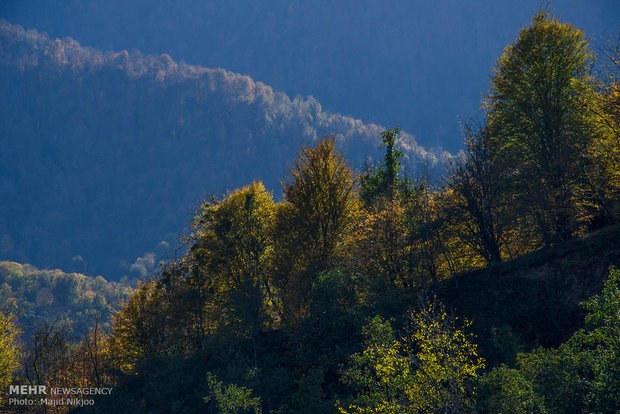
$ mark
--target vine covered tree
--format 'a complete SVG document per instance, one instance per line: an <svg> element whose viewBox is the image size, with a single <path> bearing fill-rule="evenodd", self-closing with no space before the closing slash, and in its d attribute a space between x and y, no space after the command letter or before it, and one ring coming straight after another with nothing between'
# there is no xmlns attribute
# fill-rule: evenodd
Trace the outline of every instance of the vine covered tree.
<svg viewBox="0 0 620 414"><path fill-rule="evenodd" d="M361 178L361 189L360 194L366 206L370 206L378 200L384 198L390 199L407 188L407 180L399 176L402 166L402 160L404 153L396 146L398 138L400 134L400 127L396 127L388 130L385 130L381 133L382 145L385 149L384 160L375 171L369 167L366 172Z"/></svg>

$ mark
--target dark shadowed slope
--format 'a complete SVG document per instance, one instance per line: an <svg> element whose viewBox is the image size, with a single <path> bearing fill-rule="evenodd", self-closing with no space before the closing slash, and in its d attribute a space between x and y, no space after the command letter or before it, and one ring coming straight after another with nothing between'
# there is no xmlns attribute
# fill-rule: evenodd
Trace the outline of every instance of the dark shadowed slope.
<svg viewBox="0 0 620 414"><path fill-rule="evenodd" d="M221 67L251 76L291 95L313 95L328 109L388 126L398 124L418 137L419 142L428 147L442 146L453 151L462 147L457 118L466 119L477 114L482 91L488 88L489 72L502 50L529 21L536 9L549 3L553 13L583 29L593 40L604 33L612 37L620 28L620 3L616 0L493 0L393 0L388 3L375 0L304 1L294 0L243 0L223 1L201 0L87 0L3 0L0 4L0 17L27 27L47 31L53 37L70 36L85 44L108 50L137 49L150 54L168 53L175 59L210 67Z"/></svg>
<svg viewBox="0 0 620 414"><path fill-rule="evenodd" d="M168 56L143 56L138 52L104 52L82 47L72 39L55 40L4 21L0 22L0 191L0 258L96 274L102 273L113 279L133 271L143 275L170 252L191 211L199 199L260 179L279 195L279 183L301 143L310 143L327 134L335 135L340 147L359 169L366 156L375 154L381 127L340 115L327 113L314 98L291 98L249 78L219 69L208 69L175 62ZM438 157L419 147L412 136L404 135L401 142L412 164L443 164L448 154Z"/></svg>

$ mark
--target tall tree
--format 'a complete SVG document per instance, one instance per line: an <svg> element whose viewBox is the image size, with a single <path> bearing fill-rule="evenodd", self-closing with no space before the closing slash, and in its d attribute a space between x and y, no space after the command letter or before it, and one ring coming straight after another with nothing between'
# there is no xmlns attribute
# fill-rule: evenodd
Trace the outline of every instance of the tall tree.
<svg viewBox="0 0 620 414"><path fill-rule="evenodd" d="M382 198L392 198L405 188L408 180L399 177L402 165L401 160L404 155L402 151L396 147L397 140L400 134L400 127L396 127L388 130L385 130L381 133L382 145L385 149L384 160L375 170L368 168L361 178L361 189L360 194L367 207L370 206L378 200Z"/></svg>
<svg viewBox="0 0 620 414"><path fill-rule="evenodd" d="M448 179L449 186L456 194L456 206L459 211L465 231L462 237L489 263L501 262L501 254L500 250L505 226L505 209L502 189L505 179L503 170L495 165L489 153L488 144L488 132L482 125L475 132L470 125L465 125L466 143L466 152L464 158L457 161L451 174Z"/></svg>
<svg viewBox="0 0 620 414"><path fill-rule="evenodd" d="M592 114L585 110L585 104L594 91L590 72L594 56L582 31L571 25L562 23L544 11L538 11L528 27L522 29L515 43L506 48L495 69L490 92L485 103L490 133L490 148L500 167L509 172L522 208L531 212L536 219L543 242L547 245L570 237L575 232L580 214L577 193L586 163L585 155L596 131Z"/></svg>
<svg viewBox="0 0 620 414"><path fill-rule="evenodd" d="M159 288L156 281L152 279L138 285L131 297L123 307L113 318L113 330L110 340L110 349L114 357L114 365L125 373L135 373L139 362L150 357L176 353L175 345L181 342L182 335L172 335L168 328L172 324L179 326L183 330L178 320L171 321L167 318L166 311L169 307L169 301L165 294L165 291Z"/></svg>
<svg viewBox="0 0 620 414"><path fill-rule="evenodd" d="M220 327L232 326L236 332L246 333L253 339L255 360L256 360L256 342L266 310L265 305L273 299L272 291L268 275L269 256L272 246L270 236L274 207L273 199L271 193L266 191L261 181L234 191L219 202L209 202L202 205L196 215L190 238L191 246L185 261L188 267L203 282L198 282L197 289L210 288L209 298L201 299L217 307L212 313L219 316Z"/></svg>
<svg viewBox="0 0 620 414"><path fill-rule="evenodd" d="M592 167L585 178L588 185L581 198L591 200L588 206L593 218L591 227L595 229L620 220L620 155L620 34L614 42L608 40L598 47L600 59L598 64L603 68L598 77L599 100L587 101L587 108L594 116L600 129L600 133L594 142L588 154Z"/></svg>
<svg viewBox="0 0 620 414"><path fill-rule="evenodd" d="M304 306L313 281L319 272L339 263L346 258L354 227L359 215L360 203L358 192L358 177L349 166L343 155L335 151L335 139L329 138L321 141L314 147L302 147L288 179L283 185L285 201L276 209L275 232L275 279L282 294L284 308Z"/></svg>

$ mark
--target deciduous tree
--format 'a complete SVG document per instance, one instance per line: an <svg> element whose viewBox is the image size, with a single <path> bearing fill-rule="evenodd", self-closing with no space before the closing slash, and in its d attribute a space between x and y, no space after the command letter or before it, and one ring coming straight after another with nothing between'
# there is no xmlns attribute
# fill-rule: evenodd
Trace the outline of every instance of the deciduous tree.
<svg viewBox="0 0 620 414"><path fill-rule="evenodd" d="M293 317L297 310L304 310L313 281L321 271L343 262L349 253L349 247L354 236L353 230L360 213L360 202L358 194L358 177L349 166L343 155L336 151L334 139L329 138L319 142L315 147L302 147L286 181L283 185L284 195L284 202L276 209L274 233L274 280L277 284L282 296L285 317Z"/></svg>
<svg viewBox="0 0 620 414"><path fill-rule="evenodd" d="M494 71L491 88L485 102L490 136L489 147L498 167L507 170L519 202L517 207L534 215L544 242L548 245L571 237L578 228L581 211L577 195L586 164L586 155L596 130L593 116L585 107L593 92L593 83L590 72L594 56L582 31L569 24L562 23L544 11L538 11L529 26L521 30L516 41L505 49Z"/></svg>

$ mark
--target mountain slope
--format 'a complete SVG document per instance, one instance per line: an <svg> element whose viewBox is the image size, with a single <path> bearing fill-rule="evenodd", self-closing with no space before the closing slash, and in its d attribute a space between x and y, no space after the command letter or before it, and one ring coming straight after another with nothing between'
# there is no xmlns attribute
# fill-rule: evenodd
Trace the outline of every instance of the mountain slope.
<svg viewBox="0 0 620 414"><path fill-rule="evenodd" d="M517 351L528 351L539 346L556 347L583 325L584 310L579 303L600 292L604 281L609 274L609 267L620 265L620 225L615 225L590 234L585 237L571 240L548 249L539 250L493 267L469 272L443 281L437 289L438 297L455 310L458 315L473 320L473 328L490 366L513 360Z"/></svg>
<svg viewBox="0 0 620 414"><path fill-rule="evenodd" d="M462 147L458 118L464 120L477 115L481 92L488 88L488 75L505 45L512 41L521 27L528 23L536 9L548 3L537 0L469 0L437 0L432 2L417 0L394 0L389 3L373 0L352 0L305 2L297 0L274 0L268 1L236 0L227 2L203 0L186 0L182 4L174 0L105 0L66 0L58 3L45 0L7 1L0 3L0 17L27 27L46 31L55 37L70 36L82 42L99 48L116 50L136 48L149 54L169 53L173 58L210 67L224 67L235 72L245 73L290 94L313 95L327 108L388 126L398 124L416 135L422 144L429 147L441 146L453 151ZM620 3L615 0L555 0L550 3L553 13L585 30L588 36L594 39L605 33L613 38L619 27Z"/></svg>
<svg viewBox="0 0 620 414"><path fill-rule="evenodd" d="M14 262L0 261L0 303L4 303L3 310L13 312L17 317L24 341L30 340L33 333L47 323L68 329L71 339L81 339L96 322L109 328L111 315L120 308L122 301L126 301L131 296L132 288L126 281L118 282L109 282L100 276L95 278L78 273L65 273L60 270L41 270L29 265L24 265Z"/></svg>
<svg viewBox="0 0 620 414"><path fill-rule="evenodd" d="M105 52L83 47L72 39L55 39L2 21L0 25L0 158L0 186L4 195L0 204L0 258L97 274L102 273L113 280L134 269L143 274L153 269L159 259L169 256L190 212L200 199L260 179L278 194L280 181L300 144L308 144L327 134L336 136L339 146L359 169L365 157L376 154L381 127L324 111L314 98L291 98L246 76L174 62L169 56L143 56L138 52ZM404 134L400 143L412 164L442 165L449 155L437 156L422 149L411 136Z"/></svg>
<svg viewBox="0 0 620 414"><path fill-rule="evenodd" d="M317 311L292 330L278 329L262 331L259 337L259 353L260 369L252 368L252 347L250 339L232 339L224 334L212 336L204 350L189 357L167 356L142 361L137 374L121 376L111 396L101 396L93 406L75 410L80 413L96 413L103 412L136 413L197 412L206 408L203 398L210 392L206 382L206 372L214 373L228 384L238 384L253 389L253 395L261 396L264 412L336 412L334 400L344 401L360 389L347 387L341 380L343 372L351 363L351 355L364 349L361 331L371 318L378 314L391 321L397 332L406 332L406 322L402 316L417 308L420 299L419 292L392 293L373 305L342 309L336 304L331 312ZM472 341L479 345L478 354L485 358L486 367L490 369L501 364L513 365L517 352L530 352L539 347L557 347L584 325L584 312L577 304L600 292L609 272L607 267L620 263L620 226L616 225L579 239L568 241L549 249L543 249L491 268L468 272L442 281L433 290L450 311L460 318L466 318L473 322L465 331L476 335ZM585 371L578 379L587 379L589 374ZM336 288L329 293L338 295Z"/></svg>

